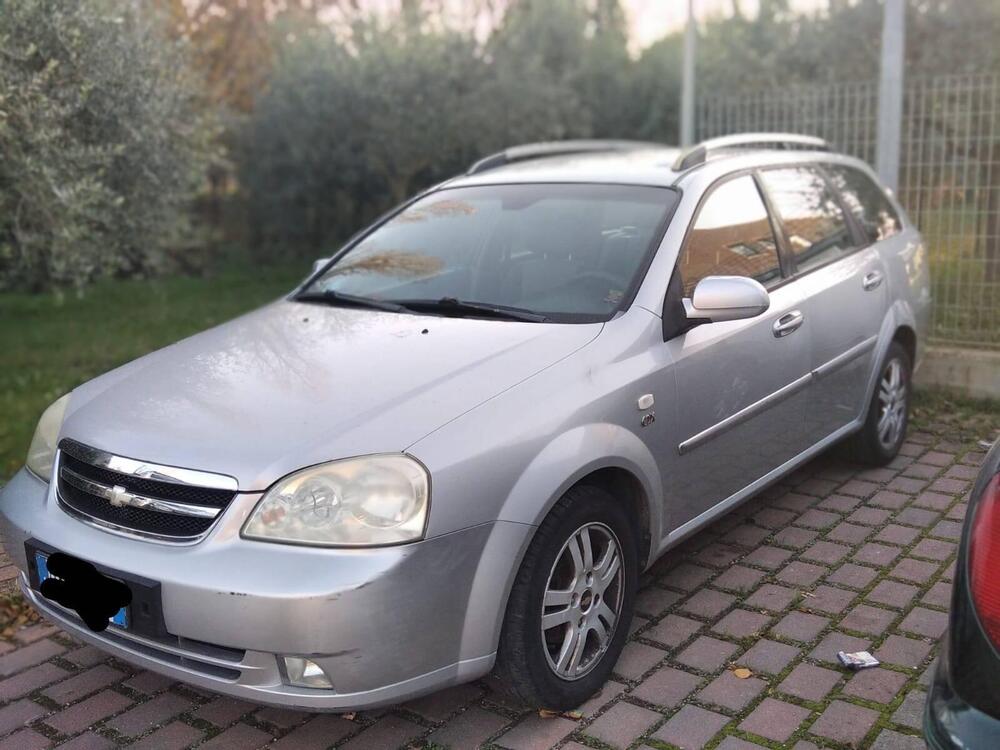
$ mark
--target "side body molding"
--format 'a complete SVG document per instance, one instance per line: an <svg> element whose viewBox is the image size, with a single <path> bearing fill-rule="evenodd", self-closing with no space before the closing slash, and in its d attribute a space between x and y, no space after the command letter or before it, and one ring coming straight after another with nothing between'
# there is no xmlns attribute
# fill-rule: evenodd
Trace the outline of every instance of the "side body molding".
<svg viewBox="0 0 1000 750"><path fill-rule="evenodd" d="M870 351L878 342L878 336L872 336L827 362L765 397L678 444L678 454L683 455L740 424L745 422L774 405L809 386L811 382L825 377Z"/></svg>

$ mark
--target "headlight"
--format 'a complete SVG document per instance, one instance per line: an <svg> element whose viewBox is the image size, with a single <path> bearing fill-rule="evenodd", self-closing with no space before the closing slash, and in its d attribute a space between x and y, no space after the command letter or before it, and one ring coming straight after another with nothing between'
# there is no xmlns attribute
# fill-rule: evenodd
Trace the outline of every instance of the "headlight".
<svg viewBox="0 0 1000 750"><path fill-rule="evenodd" d="M400 454L386 454L335 461L308 468L285 477L272 487L259 502L243 528L243 537L267 541L326 546L367 546L395 544L417 540L423 536L428 504L428 478L426 470L417 461Z"/></svg>
<svg viewBox="0 0 1000 750"><path fill-rule="evenodd" d="M57 439L64 418L65 410L69 400L69 394L63 396L50 405L43 413L38 423L30 445L26 462L27 468L39 477L47 482L51 481Z"/></svg>

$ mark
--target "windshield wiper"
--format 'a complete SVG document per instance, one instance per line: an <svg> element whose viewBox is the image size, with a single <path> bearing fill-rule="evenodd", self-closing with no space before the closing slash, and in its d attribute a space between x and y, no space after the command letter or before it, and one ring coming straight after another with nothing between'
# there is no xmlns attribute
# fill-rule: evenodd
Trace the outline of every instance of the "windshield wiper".
<svg viewBox="0 0 1000 750"><path fill-rule="evenodd" d="M495 304L460 300L453 297L444 297L439 299L425 299L395 300L397 304L408 310L424 313L438 313L458 317L483 317L530 322L547 322L546 316L526 309Z"/></svg>
<svg viewBox="0 0 1000 750"><path fill-rule="evenodd" d="M374 309L393 312L405 312L406 308L401 304L379 300L371 298L347 294L333 290L325 290L300 293L293 298L297 301L308 302L316 302L331 305L338 305L348 307L357 307Z"/></svg>
<svg viewBox="0 0 1000 750"><path fill-rule="evenodd" d="M466 301L451 297L445 297L438 299L420 299L389 301L348 294L332 290L304 292L293 298L298 301L368 308L394 312L439 313L457 317L485 317L532 322L543 322L547 320L546 316L525 309L494 304Z"/></svg>

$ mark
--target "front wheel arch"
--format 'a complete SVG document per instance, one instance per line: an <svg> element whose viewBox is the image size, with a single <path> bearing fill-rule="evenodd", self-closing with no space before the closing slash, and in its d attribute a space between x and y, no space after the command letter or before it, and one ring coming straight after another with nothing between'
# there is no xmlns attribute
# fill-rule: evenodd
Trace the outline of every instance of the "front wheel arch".
<svg viewBox="0 0 1000 750"><path fill-rule="evenodd" d="M516 569L514 582L506 602L494 674L500 688L525 704L566 711L581 704L600 688L609 676L628 636L638 584L639 570L634 520L626 508L604 489L591 484L576 484L558 501L537 529ZM622 599L615 629L599 662L588 673L570 681L555 674L544 653L543 637L538 628L541 616L546 613L542 597L547 579L566 539L566 533L582 524L604 523L610 526L619 542L624 576ZM582 593L579 613L587 614Z"/></svg>
<svg viewBox="0 0 1000 750"><path fill-rule="evenodd" d="M628 513L633 519L638 547L640 569L645 569L651 552L651 543L649 501L638 478L628 470L613 466L596 470L584 476L575 483L572 487L591 486L602 489L612 496L623 501L627 506Z"/></svg>
<svg viewBox="0 0 1000 750"><path fill-rule="evenodd" d="M497 519L539 526L559 500L572 488L587 483L605 490L627 502L640 526L640 557L644 566L649 563L664 524L664 491L658 463L645 443L634 433L618 425L603 423L592 423L577 427L560 435L547 444L524 469L499 509Z"/></svg>
<svg viewBox="0 0 1000 750"><path fill-rule="evenodd" d="M495 519L497 530L492 536L518 535L517 550L509 552L510 565L499 584L494 558L484 555L473 581L468 612L462 634L461 658L482 657L486 647L495 652L517 573L540 526L551 510L566 493L577 486L595 486L617 497L623 488L631 516L639 524L637 548L641 572L648 565L660 533L663 502L662 485L654 457L636 435L617 425L593 423L567 431L547 444L524 469L506 497Z"/></svg>

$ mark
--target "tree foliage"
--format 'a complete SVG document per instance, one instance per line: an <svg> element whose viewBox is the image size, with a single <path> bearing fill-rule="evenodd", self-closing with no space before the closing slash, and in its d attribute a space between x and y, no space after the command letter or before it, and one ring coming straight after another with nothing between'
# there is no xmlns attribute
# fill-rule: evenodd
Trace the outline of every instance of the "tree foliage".
<svg viewBox="0 0 1000 750"><path fill-rule="evenodd" d="M141 273L161 266L191 242L189 215L192 197L202 184L208 159L211 129L201 106L199 84L186 73L183 49L165 40L159 20L131 5L109 0L1 0L0 5L0 287L17 285L34 288L56 285L81 285L100 275Z"/></svg>
<svg viewBox="0 0 1000 750"><path fill-rule="evenodd" d="M878 79L883 10L883 0L828 0L828 5L819 12L804 15L791 12L789 0L761 0L759 12L752 17L738 12L724 19L715 19L703 24L698 61L698 85L704 90L730 92L769 88L793 84L872 80ZM1000 4L994 0L906 0L906 74L912 76L1000 71Z"/></svg>
<svg viewBox="0 0 1000 750"><path fill-rule="evenodd" d="M225 145L233 172L212 171L214 203L242 206L248 233L235 233L262 254L321 254L375 216L414 192L464 169L472 160L512 144L577 136L677 141L683 36L677 31L639 53L630 49L622 0L398 0L394 6L357 0L0 0L0 284L80 283L98 274L148 272L184 246L191 196L202 185L211 152ZM745 92L790 84L877 79L882 0L831 0L816 14L793 14L789 0L761 0L754 4L732 0L729 14L700 23L697 77L699 92ZM907 0L907 75L1000 70L1000 5L994 0ZM204 99L227 114L228 129L220 137L203 107Z"/></svg>
<svg viewBox="0 0 1000 750"><path fill-rule="evenodd" d="M463 170L476 158L517 142L615 134L629 102L622 84L629 65L623 19L617 1L602 0L595 6L576 0L514 3L485 44L477 40L469 29L451 29L435 23L417 3L405 4L401 14L387 18L358 15L345 31L310 22L281 27L282 43L268 86L242 130L238 152L239 181L247 196L257 240L267 250L318 252L395 203L431 183Z"/></svg>
<svg viewBox="0 0 1000 750"><path fill-rule="evenodd" d="M335 29L299 14L273 36L273 71L240 136L239 173L258 240L267 251L305 249L314 254L420 188L464 169L474 158L515 143L571 137L616 137L677 142L683 34L675 32L636 55L629 53L624 12L618 0L480 0L470 15L488 14L495 24L485 39L475 37L470 27L444 24L440 0L404 0L395 15L376 18L359 11L357 3L338 3L340 24ZM701 92L742 92L791 84L877 79L882 10L881 0L834 0L812 16L792 13L788 0L762 0L755 14L742 13L743 3L733 2L730 15L701 23L697 75ZM1000 49L996 45L1000 8L993 0L908 0L908 75L1000 68Z"/></svg>
<svg viewBox="0 0 1000 750"><path fill-rule="evenodd" d="M189 41L189 49L194 65L201 73L209 98L227 108L240 112L250 111L272 68L276 45L280 42L272 31L274 27L296 20L316 21L324 11L340 4L343 0L152 0L162 10L173 34Z"/></svg>

